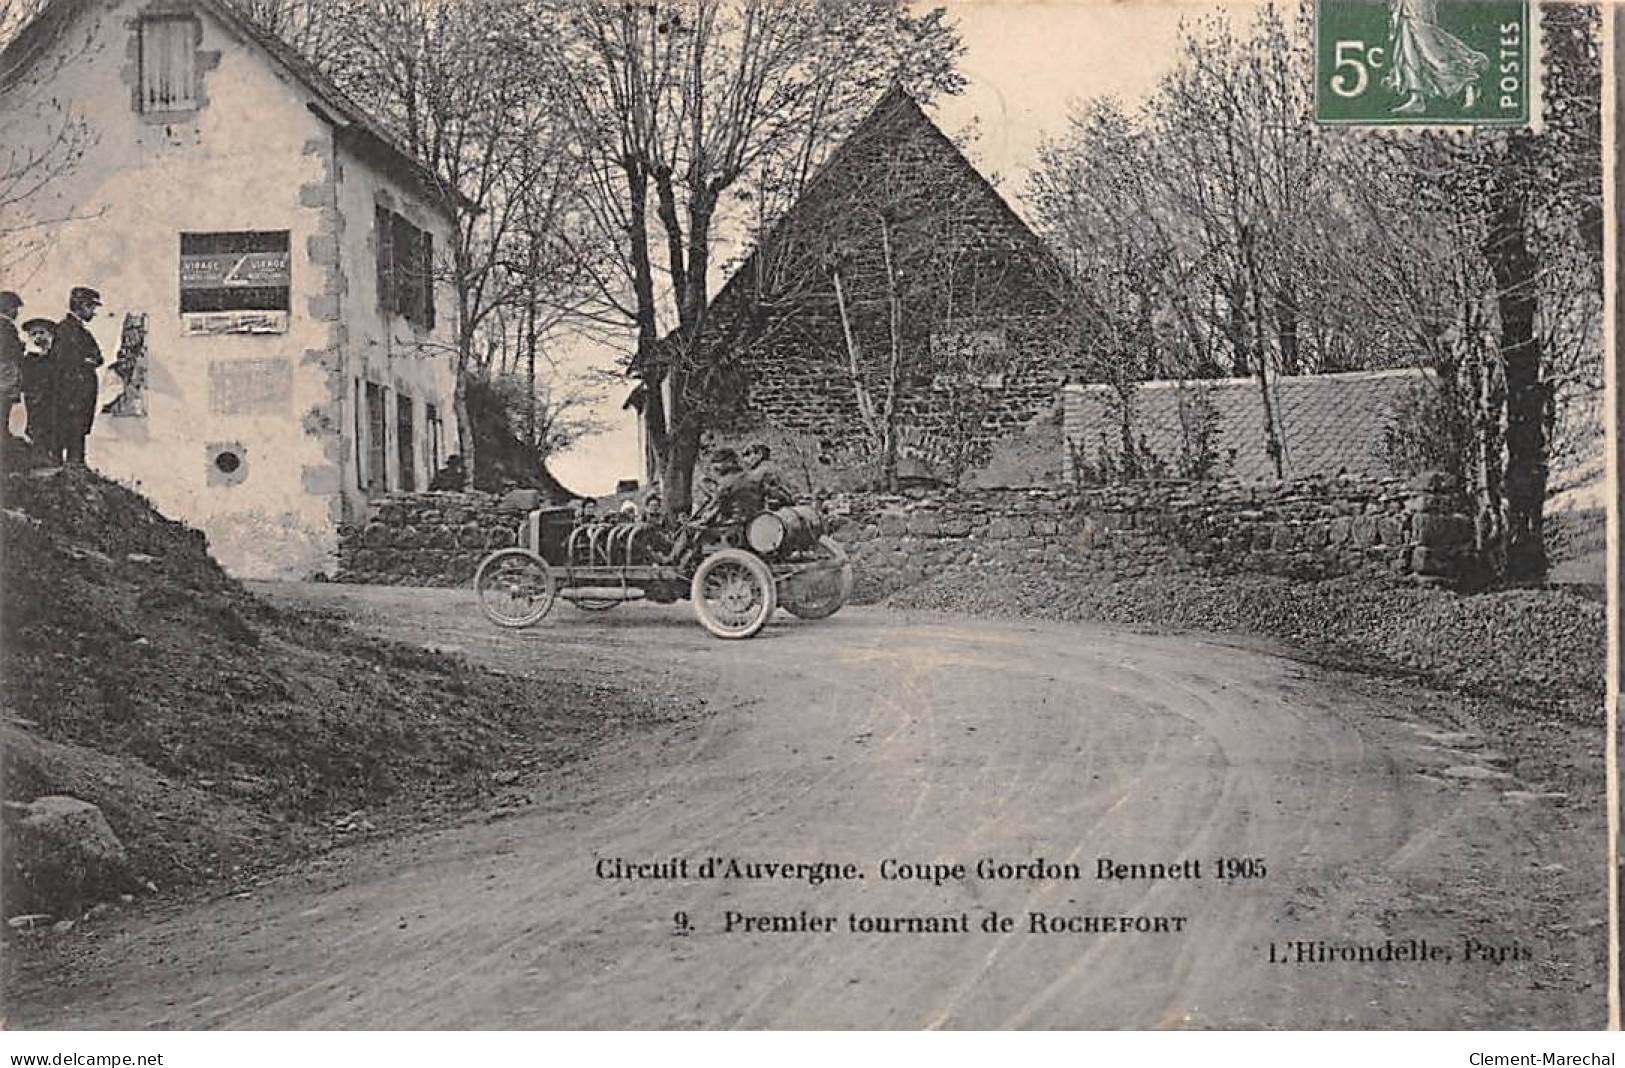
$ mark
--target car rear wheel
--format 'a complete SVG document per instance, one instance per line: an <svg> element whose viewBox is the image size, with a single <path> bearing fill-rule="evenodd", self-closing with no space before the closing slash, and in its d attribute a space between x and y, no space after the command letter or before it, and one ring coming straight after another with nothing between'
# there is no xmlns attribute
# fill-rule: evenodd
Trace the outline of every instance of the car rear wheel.
<svg viewBox="0 0 1625 1068"><path fill-rule="evenodd" d="M787 611L801 619L817 620L829 617L842 608L850 597L855 578L852 566L843 547L826 535L820 539L820 545L829 560L786 580L781 602Z"/></svg>

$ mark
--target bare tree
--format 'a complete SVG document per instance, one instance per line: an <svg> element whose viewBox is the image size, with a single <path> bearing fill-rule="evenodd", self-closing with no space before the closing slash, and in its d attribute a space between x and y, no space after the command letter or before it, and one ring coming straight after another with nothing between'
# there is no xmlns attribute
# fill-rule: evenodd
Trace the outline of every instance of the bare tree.
<svg viewBox="0 0 1625 1068"><path fill-rule="evenodd" d="M259 26L294 48L321 71L330 76L341 74L347 66L355 19L361 15L355 0L229 0L235 7Z"/></svg>
<svg viewBox="0 0 1625 1068"><path fill-rule="evenodd" d="M1103 319L1114 325L1108 367L1132 367L1140 350L1158 353L1162 367L1258 375L1262 403L1272 400L1265 373L1428 365L1462 438L1454 463L1477 484L1485 558L1506 579L1539 579L1545 572L1541 515L1560 408L1585 404L1600 383L1601 237L1599 15L1591 5L1558 3L1542 7L1547 111L1544 130L1396 139L1323 129L1311 121L1307 26L1289 30L1279 12L1266 5L1243 35L1219 17L1186 28L1182 58L1143 107L1131 111L1105 100L1080 108L1065 136L1046 145L1029 191L1042 230L1075 268ZM1123 300L1113 302L1111 279L1124 274L1136 279ZM1290 444L1271 432L1277 463ZM1134 327L1136 315L1155 337L1146 343Z"/></svg>
<svg viewBox="0 0 1625 1068"><path fill-rule="evenodd" d="M65 32L70 15L67 4L48 9L47 0L0 0L0 90L9 129L0 153L0 268L8 277L38 262L50 241L54 227L75 217L73 208L42 216L35 206L40 194L70 174L97 139L80 106L57 88L53 75L82 52L85 45L72 43Z"/></svg>
<svg viewBox="0 0 1625 1068"><path fill-rule="evenodd" d="M772 215L792 200L823 157L888 82L899 78L925 93L959 88L953 65L961 46L939 11L916 16L899 0L854 0L788 4L765 0L698 0L617 6L581 0L572 4L554 47L558 84L567 90L573 145L589 188L588 205L598 241L617 251L617 262L595 275L601 300L594 314L599 323L634 333L635 347L626 369L638 381L645 435L660 461L666 500L680 510L690 504L693 465L722 379L702 339L719 230L730 196L754 201L758 211Z"/></svg>
<svg viewBox="0 0 1625 1068"><path fill-rule="evenodd" d="M1595 397L1601 384L1602 242L1599 16L1594 6L1555 3L1542 9L1547 109L1544 130L1457 141L1433 140L1349 147L1347 170L1363 176L1356 204L1375 205L1371 240L1344 269L1353 277L1386 279L1388 284L1368 289L1371 307L1407 329L1449 390L1455 382L1473 407L1468 448L1480 498L1480 545L1493 572L1510 581L1542 581L1547 568L1542 527L1551 458L1566 444L1556 437L1559 409Z"/></svg>
<svg viewBox="0 0 1625 1068"><path fill-rule="evenodd" d="M534 30L547 9L514 0L352 0L322 9L309 4L294 4L293 25L331 42L342 62L326 61L330 76L351 96L363 100L426 169L430 193L453 207L457 219L452 242L424 267L449 284L455 298L454 363L460 448L471 480L478 460L465 397L469 377L482 372L482 339L500 311L522 299L532 310L559 279L574 274L556 253L575 247L550 232L567 221L575 180L564 148L565 128L555 121L558 101L535 56ZM266 6L272 18L284 15L289 8L272 0L244 0Z"/></svg>
<svg viewBox="0 0 1625 1068"><path fill-rule="evenodd" d="M1088 104L1075 116L1066 138L1046 145L1028 191L1042 228L1083 276L1131 279L1128 306L1109 311L1132 324L1133 353L1116 353L1111 365L1146 364L1148 372L1183 378L1229 373L1258 378L1268 450L1281 474L1286 446L1273 413L1269 374L1296 374L1327 361L1305 347L1323 341L1321 297L1307 279L1323 245L1330 182L1321 138L1311 118L1307 8L1291 26L1274 5L1264 5L1243 34L1224 15L1209 17L1186 27L1180 61L1136 113L1110 100Z"/></svg>

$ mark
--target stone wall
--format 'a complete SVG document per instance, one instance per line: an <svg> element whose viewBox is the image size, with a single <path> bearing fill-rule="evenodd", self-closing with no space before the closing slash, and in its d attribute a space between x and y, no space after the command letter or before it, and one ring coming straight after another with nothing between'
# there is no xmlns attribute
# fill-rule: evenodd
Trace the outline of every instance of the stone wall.
<svg viewBox="0 0 1625 1068"><path fill-rule="evenodd" d="M1151 482L1076 491L1051 489L993 490L919 499L868 494L835 496L826 502L836 536L852 554L857 577L856 601L873 601L930 576L961 571L1044 569L1091 582L1193 570L1268 573L1308 579L1345 575L1446 585L1460 580L1472 566L1473 527L1465 500L1441 474L1410 479L1309 479L1268 484ZM517 490L505 496L452 493L395 494L374 502L364 523L341 528L339 581L440 587L465 584L488 551L518 543L538 494Z"/></svg>
<svg viewBox="0 0 1625 1068"><path fill-rule="evenodd" d="M492 550L517 544L523 534L529 511L539 505L536 491L515 491L504 496L481 493L444 493L392 494L370 502L364 522L340 526L338 581L363 583L426 586L456 586L468 583L480 561Z"/></svg>
<svg viewBox="0 0 1625 1068"><path fill-rule="evenodd" d="M1153 482L1084 490L1008 490L926 499L853 495L832 500L829 507L837 516L835 536L851 551L858 579L855 600L872 601L924 578L958 570L1042 568L1094 582L1190 569L1278 574L1302 579L1362 574L1376 579L1452 584L1470 568L1473 531L1464 500L1440 474L1411 479L1309 479L1270 484Z"/></svg>

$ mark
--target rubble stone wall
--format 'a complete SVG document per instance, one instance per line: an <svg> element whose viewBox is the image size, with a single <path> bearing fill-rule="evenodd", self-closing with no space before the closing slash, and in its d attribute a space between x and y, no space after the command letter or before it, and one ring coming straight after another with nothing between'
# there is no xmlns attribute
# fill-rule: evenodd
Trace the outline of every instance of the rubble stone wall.
<svg viewBox="0 0 1625 1068"><path fill-rule="evenodd" d="M1042 569L1096 582L1184 570L1269 573L1308 579L1347 575L1444 585L1459 581L1473 565L1474 529L1467 502L1444 475L1428 474L1410 480L1387 478L1319 478L1263 484L1163 481L1087 489L1002 489L920 498L866 494L838 495L825 502L837 536L853 557L857 578L855 600L871 602L928 577L956 571ZM467 583L485 554L520 540L535 494L423 493L390 495L373 503L365 522L341 528L339 581L447 587Z"/></svg>
<svg viewBox="0 0 1625 1068"><path fill-rule="evenodd" d="M529 509L538 506L533 492L521 491L503 496L476 492L466 493L433 492L387 495L370 503L363 521L340 527L338 581L358 583L425 586L456 586L468 583L480 561L493 549L515 545L523 533Z"/></svg>
<svg viewBox="0 0 1625 1068"><path fill-rule="evenodd" d="M1473 527L1465 501L1441 474L1409 480L1369 478L1308 479L1267 484L1151 482L1082 490L1006 490L924 499L859 495L833 499L828 507L838 515L836 535L851 552L857 576L856 601L873 601L930 576L953 572L1040 567L1092 582L1193 569L1221 572L1259 572L1311 579L1347 575L1448 585L1462 578L1472 563Z"/></svg>

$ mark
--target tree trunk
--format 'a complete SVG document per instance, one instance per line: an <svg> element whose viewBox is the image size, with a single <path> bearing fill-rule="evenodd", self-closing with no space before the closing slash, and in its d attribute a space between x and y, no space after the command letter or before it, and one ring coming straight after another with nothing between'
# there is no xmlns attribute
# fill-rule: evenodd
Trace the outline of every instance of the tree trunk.
<svg viewBox="0 0 1625 1068"><path fill-rule="evenodd" d="M458 313L457 354L454 381L454 408L458 421L459 450L463 460L464 490L474 489L477 457L473 425L468 412L466 389L468 377L471 372L474 341L468 290L462 281L468 276L459 260L457 293Z"/></svg>
<svg viewBox="0 0 1625 1068"><path fill-rule="evenodd" d="M464 491L472 489L474 481L474 465L475 449L473 427L468 411L466 385L467 374L460 371L455 378L453 404L457 425L459 452L464 462Z"/></svg>
<svg viewBox="0 0 1625 1068"><path fill-rule="evenodd" d="M1231 374L1240 379L1252 375L1252 362L1249 356L1251 345L1248 335L1246 305L1248 296L1246 283L1234 279L1225 289L1226 302L1228 306L1224 321L1224 334L1231 348L1232 360Z"/></svg>
<svg viewBox="0 0 1625 1068"><path fill-rule="evenodd" d="M1267 352L1264 339L1264 322L1257 279L1256 263L1250 236L1244 233L1244 247L1251 284L1250 288L1253 301L1253 313L1254 365L1259 386L1265 424L1266 450L1273 463L1277 479L1284 480L1284 446L1279 434L1267 378Z"/></svg>
<svg viewBox="0 0 1625 1068"><path fill-rule="evenodd" d="M1136 388L1132 380L1125 380L1117 385L1121 466L1121 476L1124 481L1135 481L1143 476L1134 436L1134 396Z"/></svg>
<svg viewBox="0 0 1625 1068"><path fill-rule="evenodd" d="M668 448L662 459L661 473L663 490L667 501L676 500L682 501L680 514L688 511L692 503L693 475L699 456L700 438L700 428L692 422L675 427L668 440Z"/></svg>
<svg viewBox="0 0 1625 1068"><path fill-rule="evenodd" d="M1505 409L1505 392L1497 361L1492 364L1481 351L1474 356L1473 379L1475 386L1474 431L1475 451L1474 462L1476 487L1475 544L1481 567L1490 574L1498 575L1504 572L1504 497L1502 431Z"/></svg>
<svg viewBox="0 0 1625 1068"><path fill-rule="evenodd" d="M530 258L531 270L526 313L526 359L527 363L526 432L527 445L537 446L536 347L536 326L535 305L537 297L535 283L537 269L534 253Z"/></svg>
<svg viewBox="0 0 1625 1068"><path fill-rule="evenodd" d="M902 338L901 308L889 224L882 218L881 225L882 248L887 281L889 352L882 426L883 431L880 476L881 485L886 492L896 492L898 485L898 409L901 368Z"/></svg>
<svg viewBox="0 0 1625 1068"><path fill-rule="evenodd" d="M705 358L702 339L706 294L710 227L716 196L703 188L689 190L689 227L686 238L680 227L677 201L670 171L654 174L658 216L667 239L668 266L672 277L683 351L666 365L665 376L670 385L669 410L664 417L670 436L662 453L662 479L668 505L681 514L691 508L693 471L699 453L700 423L709 398L690 394L696 379L694 361ZM704 389L704 376L698 378Z"/></svg>
<svg viewBox="0 0 1625 1068"><path fill-rule="evenodd" d="M1543 511L1548 477L1544 420L1547 389L1541 378L1541 348L1534 329L1538 303L1535 290L1536 262L1527 244L1525 199L1512 182L1497 181L1492 193L1491 224L1485 250L1496 281L1501 327L1501 358L1506 394L1505 541L1506 550L1504 578L1516 582L1544 582L1548 568L1543 536Z"/></svg>
<svg viewBox="0 0 1625 1068"><path fill-rule="evenodd" d="M1280 374L1290 376L1299 374L1301 369L1299 318L1294 290L1288 285L1285 293L1276 299L1277 334L1280 354Z"/></svg>
<svg viewBox="0 0 1625 1068"><path fill-rule="evenodd" d="M716 208L717 197L708 190L691 192L689 207L689 246L686 270L686 288L679 299L685 308L684 325L697 332L703 329L707 300L707 281L710 265L709 236Z"/></svg>
<svg viewBox="0 0 1625 1068"><path fill-rule="evenodd" d="M659 344L652 267L648 242L647 213L648 178L640 163L628 158L622 162L628 185L630 221L628 226L638 334L633 373L642 386L641 418L648 452L657 460L646 473L651 477L658 472L662 480L665 505L675 515L687 510L689 502L686 496L680 499L672 496L664 485L669 423L662 389L665 367Z"/></svg>
<svg viewBox="0 0 1625 1068"><path fill-rule="evenodd" d="M831 275L848 361L848 372L853 386L856 405L866 434L879 452L883 447L883 435L874 402L863 377L862 354L853 326L840 270L836 268Z"/></svg>

